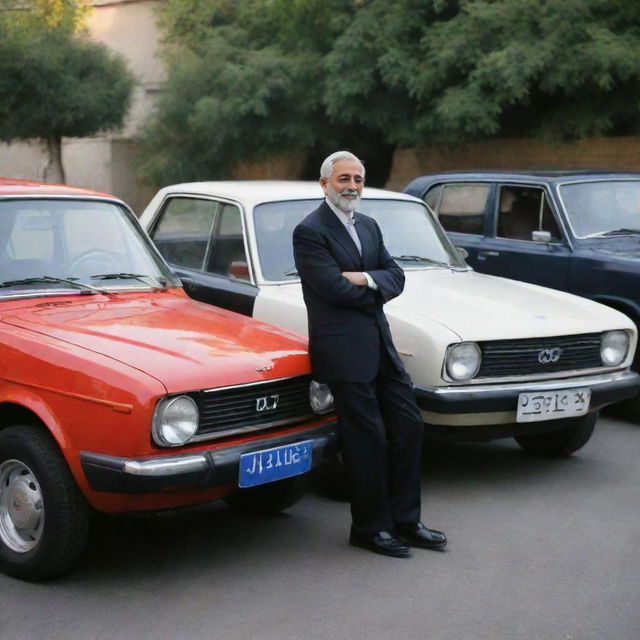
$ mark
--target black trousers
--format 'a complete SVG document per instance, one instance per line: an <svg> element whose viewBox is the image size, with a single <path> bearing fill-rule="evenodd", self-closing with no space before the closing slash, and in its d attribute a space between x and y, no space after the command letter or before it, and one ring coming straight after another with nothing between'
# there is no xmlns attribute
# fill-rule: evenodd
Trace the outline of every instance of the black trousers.
<svg viewBox="0 0 640 640"><path fill-rule="evenodd" d="M424 428L409 376L394 366L385 349L381 348L382 358L376 379L369 383L328 383L335 400L340 440L351 496L352 529L360 533L371 533L392 529L395 524L417 523L420 519L421 448Z"/></svg>

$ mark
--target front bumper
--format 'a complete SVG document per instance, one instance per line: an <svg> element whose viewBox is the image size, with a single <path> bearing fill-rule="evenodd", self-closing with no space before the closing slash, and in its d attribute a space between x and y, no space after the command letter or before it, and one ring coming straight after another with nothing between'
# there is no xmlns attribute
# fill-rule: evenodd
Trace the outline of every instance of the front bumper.
<svg viewBox="0 0 640 640"><path fill-rule="evenodd" d="M337 430L335 421L320 426L228 446L216 446L208 450L185 454L138 459L112 456L83 451L80 455L82 467L90 487L95 491L125 494L143 494L163 492L169 490L201 488L237 484L240 458L242 454L313 439L312 467L316 467L337 450Z"/></svg>
<svg viewBox="0 0 640 640"><path fill-rule="evenodd" d="M519 394L523 392L529 392L590 387L592 392L589 412L596 411L610 404L634 397L640 389L640 375L632 371L618 371L603 374L535 382L524 382L488 385L473 385L453 387L414 387L419 408L431 414L467 414L511 412L515 415Z"/></svg>

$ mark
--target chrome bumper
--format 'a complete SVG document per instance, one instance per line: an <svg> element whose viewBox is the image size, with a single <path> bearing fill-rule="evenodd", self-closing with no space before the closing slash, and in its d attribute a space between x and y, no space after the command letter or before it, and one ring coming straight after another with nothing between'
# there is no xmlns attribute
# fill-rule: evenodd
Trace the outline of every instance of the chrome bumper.
<svg viewBox="0 0 640 640"><path fill-rule="evenodd" d="M593 375L550 380L552 381L518 382L497 384L438 387L414 387L419 407L425 412L444 414L488 413L516 411L519 393L561 389L568 389L580 387L589 387L592 393L589 411L595 411L609 404L634 397L640 389L640 374L628 370Z"/></svg>
<svg viewBox="0 0 640 640"><path fill-rule="evenodd" d="M80 455L83 470L91 488L96 491L131 494L160 492L169 488L174 489L182 487L190 489L237 484L240 456L247 453L313 439L313 450L312 467L318 466L326 457L335 453L337 446L337 429L335 421L323 425L228 446L218 444L210 449L198 452L138 459L120 457L83 451Z"/></svg>

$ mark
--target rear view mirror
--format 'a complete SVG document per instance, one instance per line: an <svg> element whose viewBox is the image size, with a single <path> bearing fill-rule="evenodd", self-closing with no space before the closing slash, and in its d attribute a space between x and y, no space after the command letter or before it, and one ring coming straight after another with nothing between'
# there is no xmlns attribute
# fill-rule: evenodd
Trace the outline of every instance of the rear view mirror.
<svg viewBox="0 0 640 640"><path fill-rule="evenodd" d="M460 255L465 261L468 259L469 255L468 251L463 247L459 247L457 246L455 247Z"/></svg>

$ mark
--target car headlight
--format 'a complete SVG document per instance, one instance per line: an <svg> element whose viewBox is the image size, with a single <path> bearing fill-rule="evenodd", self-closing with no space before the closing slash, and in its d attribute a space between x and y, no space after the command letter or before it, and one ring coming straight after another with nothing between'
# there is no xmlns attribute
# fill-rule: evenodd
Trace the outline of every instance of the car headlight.
<svg viewBox="0 0 640 640"><path fill-rule="evenodd" d="M177 396L163 399L158 405L154 414L152 431L155 442L162 446L177 446L182 445L189 441L198 428L199 416L197 406L194 400L187 396Z"/></svg>
<svg viewBox="0 0 640 640"><path fill-rule="evenodd" d="M309 390L309 399L312 410L318 414L323 414L331 412L334 407L334 400L328 386L312 379Z"/></svg>
<svg viewBox="0 0 640 640"><path fill-rule="evenodd" d="M481 352L479 346L475 343L469 341L449 346L445 357L445 367L446 373L451 380L456 381L466 381L472 379L477 373L479 369L481 361Z"/></svg>
<svg viewBox="0 0 640 640"><path fill-rule="evenodd" d="M604 365L611 366L617 366L625 359L628 353L630 343L627 331L617 330L605 332L602 336L601 341L601 358Z"/></svg>

